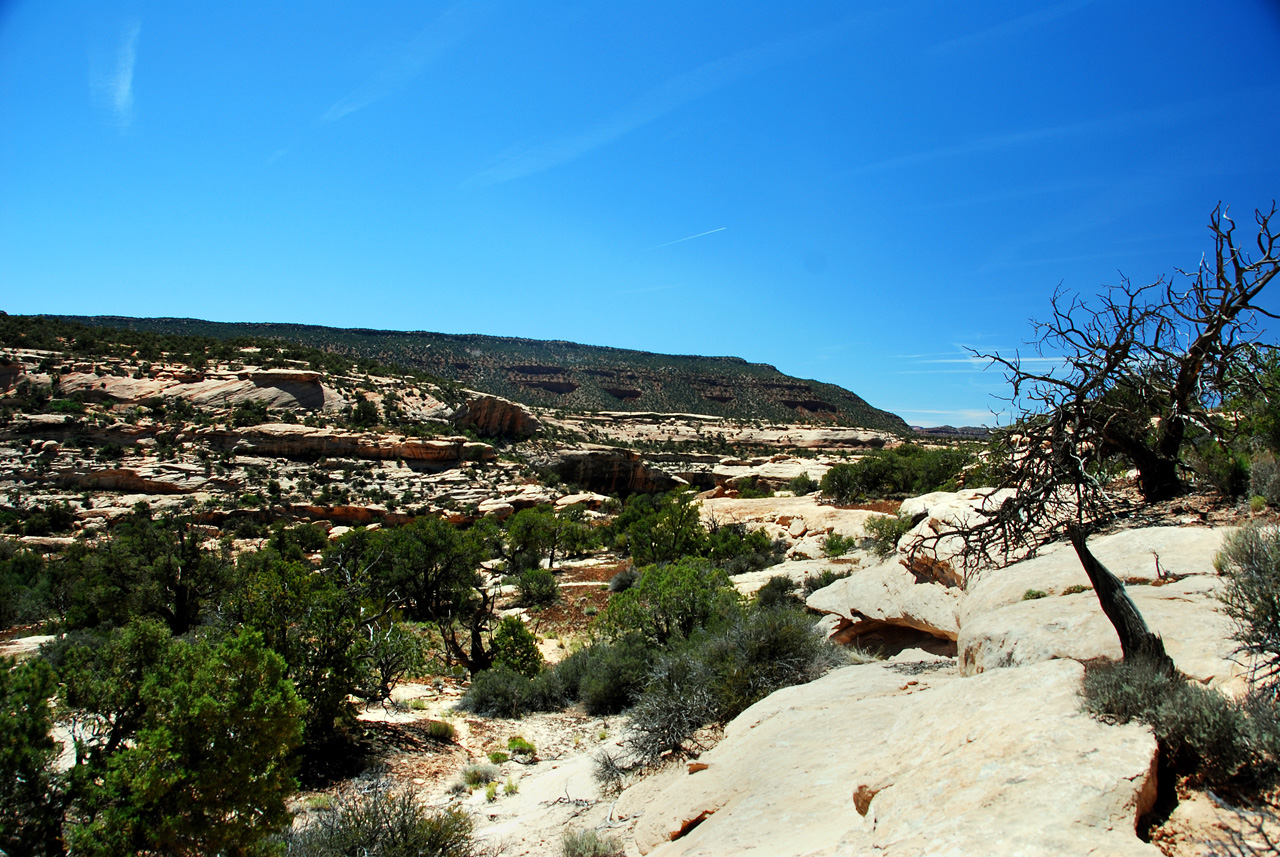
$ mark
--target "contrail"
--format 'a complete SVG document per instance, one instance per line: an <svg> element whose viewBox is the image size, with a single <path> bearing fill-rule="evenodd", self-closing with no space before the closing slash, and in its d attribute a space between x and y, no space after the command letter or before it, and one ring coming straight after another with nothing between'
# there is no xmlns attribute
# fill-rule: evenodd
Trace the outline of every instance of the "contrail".
<svg viewBox="0 0 1280 857"><path fill-rule="evenodd" d="M704 232L689 236L649 248L650 250L657 249L690 240L707 235L726 230L728 227L720 227Z"/></svg>

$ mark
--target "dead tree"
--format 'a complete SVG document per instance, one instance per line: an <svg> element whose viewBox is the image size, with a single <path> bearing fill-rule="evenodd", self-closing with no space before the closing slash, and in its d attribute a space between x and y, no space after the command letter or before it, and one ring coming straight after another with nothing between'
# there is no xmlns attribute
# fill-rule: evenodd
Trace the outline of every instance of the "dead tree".
<svg viewBox="0 0 1280 857"><path fill-rule="evenodd" d="M1086 537L1111 520L1117 504L1107 487L1119 469L1136 468L1140 493L1147 503L1168 499L1184 491L1182 453L1193 431L1228 441L1234 426L1221 412L1223 402L1258 378L1239 367L1260 350L1260 321L1278 317L1259 306L1256 298L1280 268L1273 222L1275 203L1269 212L1257 211L1256 254L1237 245L1234 223L1221 205L1212 212L1209 225L1216 246L1195 271L1137 288L1125 279L1090 305L1077 296L1055 292L1049 321L1035 323L1034 358L973 353L1002 368L1012 389L1010 401L1019 418L996 434L987 465L999 487L1014 489L1011 499L979 512L978 521L955 534L964 544L960 559L970 567L1008 559L1068 534L1128 657L1148 657L1172 668L1157 635L1151 634L1121 584L1088 550Z"/></svg>

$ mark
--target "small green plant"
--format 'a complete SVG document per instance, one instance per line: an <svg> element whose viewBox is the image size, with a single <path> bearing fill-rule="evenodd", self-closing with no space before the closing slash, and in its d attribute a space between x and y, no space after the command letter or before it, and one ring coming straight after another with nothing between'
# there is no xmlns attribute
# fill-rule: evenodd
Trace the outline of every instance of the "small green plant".
<svg viewBox="0 0 1280 857"><path fill-rule="evenodd" d="M624 853L623 846L619 840L613 837L603 837L594 830L587 829L583 830L566 830L563 835L561 853L562 857L621 857Z"/></svg>
<svg viewBox="0 0 1280 857"><path fill-rule="evenodd" d="M1045 591L1036 589L1027 589L1024 593L1022 599L1024 601L1041 599L1047 597L1049 593Z"/></svg>
<svg viewBox="0 0 1280 857"><path fill-rule="evenodd" d="M453 741L456 733L455 728L452 724L442 721L436 720L428 721L427 730L427 734L430 739L443 743L447 743Z"/></svg>
<svg viewBox="0 0 1280 857"><path fill-rule="evenodd" d="M851 537L847 537L833 531L825 537L822 546L823 555L829 558L842 556L857 547L857 540Z"/></svg>
<svg viewBox="0 0 1280 857"><path fill-rule="evenodd" d="M912 518L902 514L895 516L882 515L871 518L865 522L864 527L868 534L871 548L877 557L885 559L895 552L899 541L912 527Z"/></svg>
<svg viewBox="0 0 1280 857"><path fill-rule="evenodd" d="M535 745L525 739L521 736L517 735L512 737L508 740L508 748L511 752L513 756L520 756L529 757L535 755L536 751Z"/></svg>
<svg viewBox="0 0 1280 857"><path fill-rule="evenodd" d="M499 785L496 781L492 781L487 784L485 793L486 801L489 802L495 802L497 798Z"/></svg>
<svg viewBox="0 0 1280 857"><path fill-rule="evenodd" d="M427 706L427 702L421 698L410 699L409 706L411 710L419 711L426 710Z"/></svg>
<svg viewBox="0 0 1280 857"><path fill-rule="evenodd" d="M1255 513L1263 511L1267 505L1267 500L1264 496L1256 495L1249 499L1250 510Z"/></svg>
<svg viewBox="0 0 1280 857"><path fill-rule="evenodd" d="M489 783L497 779L499 775L498 767L491 765L476 765L472 764L465 767L462 773L463 782L469 787L478 787Z"/></svg>
<svg viewBox="0 0 1280 857"><path fill-rule="evenodd" d="M1062 595L1070 595L1088 591L1092 588L1088 585L1076 584L1067 587L1063 590Z"/></svg>
<svg viewBox="0 0 1280 857"><path fill-rule="evenodd" d="M488 754L489 761L495 765L499 765L508 761L510 757L507 753L500 751L493 751Z"/></svg>
<svg viewBox="0 0 1280 857"><path fill-rule="evenodd" d="M519 792L519 786L517 781L512 777L508 777L503 788L503 793L507 795L513 795Z"/></svg>

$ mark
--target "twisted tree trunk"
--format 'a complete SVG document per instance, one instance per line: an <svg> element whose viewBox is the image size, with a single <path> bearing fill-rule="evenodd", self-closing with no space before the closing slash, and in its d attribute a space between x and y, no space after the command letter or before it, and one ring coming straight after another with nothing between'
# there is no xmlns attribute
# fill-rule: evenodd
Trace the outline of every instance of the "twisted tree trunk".
<svg viewBox="0 0 1280 857"><path fill-rule="evenodd" d="M1125 662L1143 661L1171 674L1175 672L1174 663L1165 651L1161 637L1149 629L1135 604L1126 593L1123 583L1100 562L1087 548L1085 532L1076 524L1068 529L1070 540L1092 584L1103 611L1119 636Z"/></svg>

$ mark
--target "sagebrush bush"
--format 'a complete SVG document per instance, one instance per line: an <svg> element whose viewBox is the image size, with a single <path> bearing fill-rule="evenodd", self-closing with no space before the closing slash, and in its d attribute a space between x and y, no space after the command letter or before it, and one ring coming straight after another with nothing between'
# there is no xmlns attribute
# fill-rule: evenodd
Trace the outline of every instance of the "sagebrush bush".
<svg viewBox="0 0 1280 857"><path fill-rule="evenodd" d="M1085 708L1108 722L1124 723L1136 720L1150 725L1174 769L1211 788L1233 784L1266 785L1276 780L1275 752L1277 739L1274 705L1256 698L1251 704L1255 712L1215 691L1144 661L1096 664L1087 669L1083 689Z"/></svg>
<svg viewBox="0 0 1280 857"><path fill-rule="evenodd" d="M596 830L586 829L582 830L565 830L562 838L561 857L622 857L624 851L621 841L614 837L601 836Z"/></svg>
<svg viewBox="0 0 1280 857"><path fill-rule="evenodd" d="M469 816L461 810L451 809L432 812L420 806L408 791L394 788L381 781L366 790L349 790L338 797L329 808L318 813L315 819L301 828L287 830L281 839L286 857L347 857L354 854L363 857L476 857L482 852L473 838L473 825Z"/></svg>
<svg viewBox="0 0 1280 857"><path fill-rule="evenodd" d="M581 651L579 661L571 668L578 670L576 698L581 701L589 714L596 715L617 713L632 705L644 687L654 656L653 650L639 635L628 635L609 643L599 643ZM572 658L562 663L567 665Z"/></svg>
<svg viewBox="0 0 1280 857"><path fill-rule="evenodd" d="M558 583L554 575L549 569L533 568L519 575L516 582L519 603L525 606L545 606L555 603L559 597L559 590Z"/></svg>
<svg viewBox="0 0 1280 857"><path fill-rule="evenodd" d="M1250 525L1227 537L1216 564L1224 571L1226 580L1221 596L1226 613L1234 620L1237 651L1246 657L1256 683L1262 691L1274 695L1280 695L1280 529L1273 525Z"/></svg>
<svg viewBox="0 0 1280 857"><path fill-rule="evenodd" d="M1272 452L1263 452L1257 456L1251 464L1249 476L1249 494L1253 497L1262 497L1266 503L1275 507L1280 505L1280 464Z"/></svg>
<svg viewBox="0 0 1280 857"><path fill-rule="evenodd" d="M620 571L611 577L608 586L609 591L613 593L622 592L628 589L638 580L640 573L633 565Z"/></svg>
<svg viewBox="0 0 1280 857"><path fill-rule="evenodd" d="M628 742L634 754L648 764L668 753L680 753L697 730L710 723L727 721L778 688L810 681L841 661L840 652L817 633L811 619L798 610L759 609L740 614L718 631L696 635L677 650L659 658L651 672L649 682L632 710L632 735Z"/></svg>
<svg viewBox="0 0 1280 857"><path fill-rule="evenodd" d="M467 691L458 703L460 709L488 717L519 718L527 713L542 710L531 679L503 665L475 674Z"/></svg>

